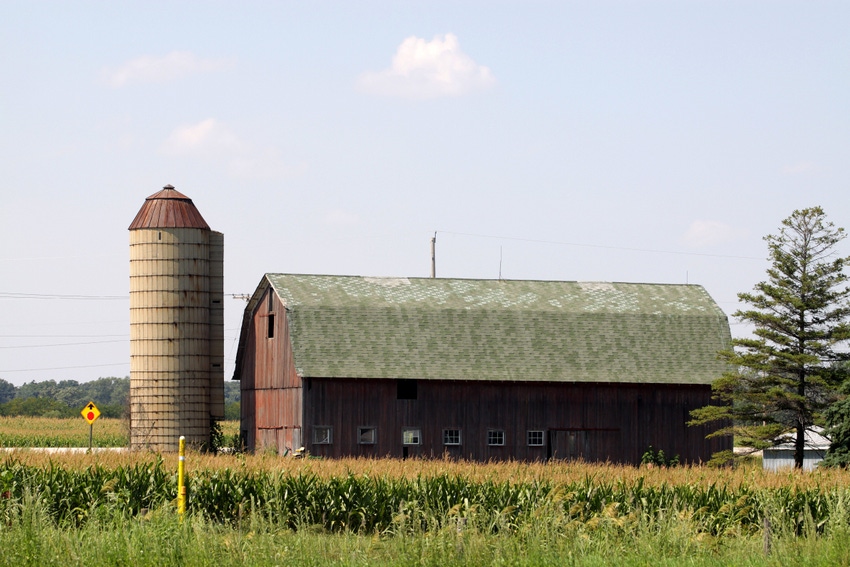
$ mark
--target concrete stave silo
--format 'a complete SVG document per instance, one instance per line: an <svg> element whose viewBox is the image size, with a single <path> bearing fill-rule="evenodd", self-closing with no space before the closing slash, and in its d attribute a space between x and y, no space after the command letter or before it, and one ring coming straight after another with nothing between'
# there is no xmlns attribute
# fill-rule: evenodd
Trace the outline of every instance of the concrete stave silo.
<svg viewBox="0 0 850 567"><path fill-rule="evenodd" d="M168 185L163 190L148 197L130 227L130 316L131 338L130 444L133 449L176 451L179 437L183 434L190 445L201 446L209 442L211 420L223 418L223 235L212 231L189 198Z"/></svg>

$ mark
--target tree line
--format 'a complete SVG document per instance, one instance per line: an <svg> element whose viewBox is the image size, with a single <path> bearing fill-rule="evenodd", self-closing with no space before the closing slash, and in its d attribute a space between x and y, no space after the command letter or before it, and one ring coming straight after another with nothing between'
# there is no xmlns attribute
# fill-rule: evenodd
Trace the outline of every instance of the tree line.
<svg viewBox="0 0 850 567"><path fill-rule="evenodd" d="M60 380L33 381L17 387L0 377L0 416L33 416L67 418L79 416L82 408L91 401L98 407L103 417L122 418L128 416L130 381L129 377L103 377L87 382L79 382L75 380ZM239 419L240 390L238 382L225 381L225 419Z"/></svg>

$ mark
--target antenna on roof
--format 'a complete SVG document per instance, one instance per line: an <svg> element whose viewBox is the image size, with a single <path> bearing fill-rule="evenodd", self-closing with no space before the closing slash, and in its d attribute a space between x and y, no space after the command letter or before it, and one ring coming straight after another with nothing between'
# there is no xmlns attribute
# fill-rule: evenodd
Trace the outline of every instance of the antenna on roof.
<svg viewBox="0 0 850 567"><path fill-rule="evenodd" d="M499 270L499 274L498 278L500 282L502 279L502 246L500 246L500 253Z"/></svg>
<svg viewBox="0 0 850 567"><path fill-rule="evenodd" d="M435 256L436 240L437 232L435 231L434 235L431 239L430 243L431 247L431 279L436 278L436 265Z"/></svg>
<svg viewBox="0 0 850 567"><path fill-rule="evenodd" d="M250 301L252 295L248 294L226 294L229 295L234 299L241 299L245 301Z"/></svg>

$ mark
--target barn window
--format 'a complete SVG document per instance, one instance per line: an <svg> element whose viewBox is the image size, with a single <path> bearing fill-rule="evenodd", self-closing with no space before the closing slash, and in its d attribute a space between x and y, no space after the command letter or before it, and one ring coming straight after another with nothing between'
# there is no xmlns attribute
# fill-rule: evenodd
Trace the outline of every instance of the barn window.
<svg viewBox="0 0 850 567"><path fill-rule="evenodd" d="M314 426L313 431L313 444L325 444L329 445L332 444L332 426Z"/></svg>
<svg viewBox="0 0 850 567"><path fill-rule="evenodd" d="M397 399L402 400L416 400L418 396L418 386L416 380L406 379L399 379L397 382Z"/></svg>
<svg viewBox="0 0 850 567"><path fill-rule="evenodd" d="M456 446L457 445L461 445L461 429L443 429L443 444Z"/></svg>
<svg viewBox="0 0 850 567"><path fill-rule="evenodd" d="M418 428L403 428L402 433L402 437L403 445L421 445L421 430Z"/></svg>
<svg viewBox="0 0 850 567"><path fill-rule="evenodd" d="M544 432L541 430L529 430L527 433L527 444L530 446L544 446Z"/></svg>
<svg viewBox="0 0 850 567"><path fill-rule="evenodd" d="M358 427L358 444L368 445L375 444L377 436L375 427Z"/></svg>
<svg viewBox="0 0 850 567"><path fill-rule="evenodd" d="M487 441L488 445L493 446L503 446L505 443L505 434L504 430L489 429L487 433Z"/></svg>
<svg viewBox="0 0 850 567"><path fill-rule="evenodd" d="M267 338L274 338L275 318L275 314L268 314L268 321Z"/></svg>

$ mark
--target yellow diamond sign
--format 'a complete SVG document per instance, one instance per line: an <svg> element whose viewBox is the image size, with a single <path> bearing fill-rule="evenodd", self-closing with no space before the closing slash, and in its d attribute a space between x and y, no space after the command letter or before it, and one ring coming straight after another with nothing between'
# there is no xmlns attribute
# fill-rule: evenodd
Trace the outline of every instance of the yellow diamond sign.
<svg viewBox="0 0 850 567"><path fill-rule="evenodd" d="M93 402L90 401L81 411L81 413L85 420L91 425L100 416L100 412Z"/></svg>

